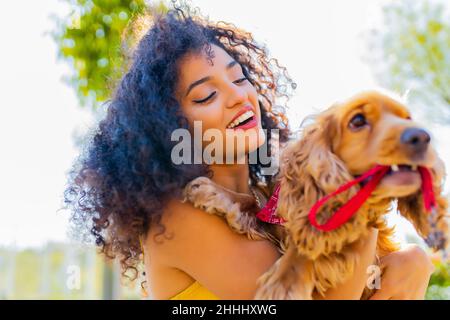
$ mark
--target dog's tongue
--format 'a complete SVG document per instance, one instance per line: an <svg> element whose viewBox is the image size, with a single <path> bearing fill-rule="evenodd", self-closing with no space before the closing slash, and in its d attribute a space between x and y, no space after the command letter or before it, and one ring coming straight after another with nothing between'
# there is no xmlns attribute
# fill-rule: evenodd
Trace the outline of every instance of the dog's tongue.
<svg viewBox="0 0 450 320"><path fill-rule="evenodd" d="M308 215L309 220L312 225L319 230L324 231L331 231L339 227L351 218L368 198L381 180L388 172L390 170L390 166L377 165L359 177L341 186L335 191L317 201L311 209ZM317 213L322 206L331 198L347 190L353 186L365 180L369 180L350 200L337 210L327 222L321 225L318 224L317 219ZM434 193L432 187L432 178L428 168L422 167L418 167L422 178L422 191L426 210L431 211L436 205Z"/></svg>

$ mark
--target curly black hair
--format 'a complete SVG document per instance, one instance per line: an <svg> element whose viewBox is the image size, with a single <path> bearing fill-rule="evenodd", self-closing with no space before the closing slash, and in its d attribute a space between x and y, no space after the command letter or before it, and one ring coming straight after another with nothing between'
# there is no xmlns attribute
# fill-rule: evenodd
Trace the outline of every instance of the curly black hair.
<svg viewBox="0 0 450 320"><path fill-rule="evenodd" d="M194 14L188 9L174 8L164 14L154 18L153 24L137 45L130 67L119 83L109 104L105 118L100 121L85 150L77 160L69 173L68 186L64 193L64 202L71 210L71 224L95 239L100 251L110 258L119 258L123 276L135 280L141 256L140 236L145 236L151 225L160 228L158 235L163 234L165 229L161 222L162 209L169 199L180 196L184 186L195 177L211 174L207 165L174 165L171 160L171 150L175 143L170 140L172 131L178 128L188 128L188 122L182 113L174 93L177 83L178 68L176 63L186 54L210 48L212 44L219 46L240 63L247 77L257 90L261 109L262 127L267 130L268 135L265 143L270 144L270 129L279 129L279 143L286 142L291 134L284 108L295 84L275 59L269 59L266 49L255 42L251 34L224 22L212 23L198 13ZM250 176L252 184L263 183L270 186L272 177L261 175L262 163L250 164ZM128 269L134 271L134 277L127 274ZM274 103L283 100L282 104Z"/></svg>

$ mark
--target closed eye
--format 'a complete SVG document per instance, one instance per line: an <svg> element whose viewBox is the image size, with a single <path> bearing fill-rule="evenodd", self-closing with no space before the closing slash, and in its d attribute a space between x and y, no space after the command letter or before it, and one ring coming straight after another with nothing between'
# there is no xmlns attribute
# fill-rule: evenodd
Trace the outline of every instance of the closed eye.
<svg viewBox="0 0 450 320"><path fill-rule="evenodd" d="M238 84L241 83L249 79L246 77L242 77L244 78L239 79L233 82Z"/></svg>
<svg viewBox="0 0 450 320"><path fill-rule="evenodd" d="M216 93L216 91L213 92L205 98L200 100L193 100L193 102L201 104L206 102L212 98Z"/></svg>
<svg viewBox="0 0 450 320"><path fill-rule="evenodd" d="M198 103L200 104L205 103L213 97L216 93L215 91L210 94L210 95L203 99L199 100L193 100L193 102ZM238 84L243 83L243 82L248 80L248 78L246 77L244 77L234 81L233 83Z"/></svg>

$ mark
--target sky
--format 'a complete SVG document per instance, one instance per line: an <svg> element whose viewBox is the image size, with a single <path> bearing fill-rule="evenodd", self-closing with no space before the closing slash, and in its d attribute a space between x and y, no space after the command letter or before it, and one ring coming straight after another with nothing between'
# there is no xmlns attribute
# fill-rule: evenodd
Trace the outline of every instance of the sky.
<svg viewBox="0 0 450 320"><path fill-rule="evenodd" d="M26 1L7 1L2 7L7 13L0 20L0 33L2 41L0 52L0 144L1 148L0 167L0 246L34 247L43 245L49 241L67 241L67 212L58 210L62 205L62 194L66 181L66 174L78 153L73 142L73 132L87 130L94 122L90 111L79 106L73 89L61 80L71 72L66 62L57 60L57 47L48 33L55 27L51 15L68 15L69 9L64 2L55 0ZM358 91L376 86L369 67L361 60L365 43L361 33L379 22L379 8L382 0L327 0L305 1L230 0L226 1L194 0L194 4L213 20L227 21L251 32L258 41L266 44L271 55L286 67L298 86L295 95L290 102L289 118L294 127L307 115L326 108L334 101L353 94ZM450 141L450 130L433 124L428 124L437 141L442 156L450 168ZM413 232L409 223L391 215L390 222L398 225L400 240L407 232Z"/></svg>

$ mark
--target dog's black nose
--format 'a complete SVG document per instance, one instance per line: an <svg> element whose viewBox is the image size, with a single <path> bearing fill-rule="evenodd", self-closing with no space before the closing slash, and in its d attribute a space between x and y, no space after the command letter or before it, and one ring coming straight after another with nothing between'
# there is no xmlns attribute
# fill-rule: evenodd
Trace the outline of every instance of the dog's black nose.
<svg viewBox="0 0 450 320"><path fill-rule="evenodd" d="M408 128L402 133L401 138L401 143L408 147L412 151L416 153L420 153L425 152L429 144L431 138L427 131L419 128Z"/></svg>

